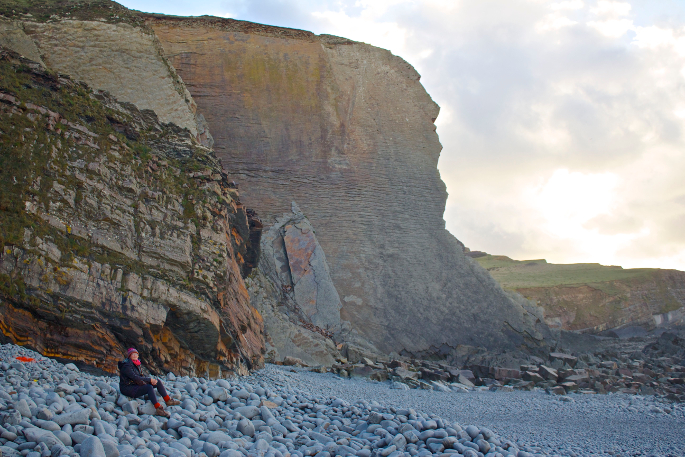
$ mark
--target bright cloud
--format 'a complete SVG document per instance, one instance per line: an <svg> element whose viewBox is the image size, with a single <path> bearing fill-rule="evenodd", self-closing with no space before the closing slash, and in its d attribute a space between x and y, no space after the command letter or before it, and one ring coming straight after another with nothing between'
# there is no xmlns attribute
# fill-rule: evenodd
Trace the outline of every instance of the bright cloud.
<svg viewBox="0 0 685 457"><path fill-rule="evenodd" d="M587 221L601 214L606 214L611 210L615 197L615 190L619 178L614 173L588 174L577 172L570 172L566 169L559 169L542 185L534 187L528 190L539 211L548 222L550 233L555 236L566 237L571 236Z"/></svg>
<svg viewBox="0 0 685 457"><path fill-rule="evenodd" d="M685 269L685 182L682 178L685 162L685 5L676 2L585 0L278 0L209 0L205 2L148 0L124 0L126 7L172 14L212 14L338 35L389 49L416 67L428 92L442 108L437 124L443 150L438 168L450 194L445 214L448 229L470 248L520 258L545 258L554 262L594 262L631 267L646 266Z"/></svg>
<svg viewBox="0 0 685 457"><path fill-rule="evenodd" d="M592 21L587 23L587 25L595 29L607 37L616 38L623 36L628 31L633 29L633 21L626 19L611 19L603 21Z"/></svg>
<svg viewBox="0 0 685 457"><path fill-rule="evenodd" d="M575 10L582 9L585 5L583 1L579 0L569 0L550 4L550 8L554 10Z"/></svg>
<svg viewBox="0 0 685 457"><path fill-rule="evenodd" d="M541 21L536 24L535 27L538 32L546 32L551 30L555 30L574 25L579 23L557 13L554 13L547 16Z"/></svg>
<svg viewBox="0 0 685 457"><path fill-rule="evenodd" d="M629 14L632 8L631 4L626 2L622 2L605 0L600 0L595 7L591 8L590 11L594 14L598 16L602 16L617 17L625 16Z"/></svg>

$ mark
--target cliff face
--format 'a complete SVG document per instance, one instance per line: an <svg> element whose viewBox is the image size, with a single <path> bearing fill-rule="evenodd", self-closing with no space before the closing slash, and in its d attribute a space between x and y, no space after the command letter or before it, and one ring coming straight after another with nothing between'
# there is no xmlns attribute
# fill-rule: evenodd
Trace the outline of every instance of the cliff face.
<svg viewBox="0 0 685 457"><path fill-rule="evenodd" d="M259 211L265 226L252 218L252 250L243 257L245 274L257 263L259 230L268 233L296 201L316 236L286 227L263 240L261 260L266 269L255 271L250 288L253 304L273 316L273 333L285 329L288 336L272 335L275 348L283 355L305 352L314 360L329 363L338 348L350 354L363 350L419 356L447 356L465 351L463 345L497 349L541 346L546 329L539 319L510 298L485 271L463 254L462 245L444 229L445 188L436 169L441 148L433 125L439 110L419 82L419 76L409 64L385 50L341 38L229 20L210 18L187 19L142 15L103 0L48 1L27 6L16 0L11 8L0 5L0 11L14 20L0 23L0 41L43 62L137 107L154 109L162 120L186 128L197 142L210 146L212 142L230 177L240 184L242 201ZM291 252L304 256L300 264L278 258ZM307 262L315 258L318 267L310 269ZM326 272L322 282L314 271Z"/></svg>
<svg viewBox="0 0 685 457"><path fill-rule="evenodd" d="M69 75L76 80L83 81L99 90L105 90L124 102L134 103L139 109L149 109L154 111L162 122L175 124L190 131L201 144L211 147L213 142L203 117L197 113L197 108L189 92L163 54L158 40L153 32L142 24L142 20L134 13L113 2L96 0L53 3L47 0L41 9L41 4L32 5L28 15L8 14L13 20L0 18L0 44L30 59L41 63L55 71ZM27 6L18 4L4 7L20 10Z"/></svg>
<svg viewBox="0 0 685 457"><path fill-rule="evenodd" d="M60 75L3 50L0 57L0 304L2 339L29 345L47 355L82 361L112 372L127 347L136 346L152 370L215 376L259 367L263 361L264 342L262 317L249 305L249 296L241 275L245 258L252 256L247 212L211 150L201 146L189 130L161 122L153 111L144 111Z"/></svg>
<svg viewBox="0 0 685 457"><path fill-rule="evenodd" d="M215 148L230 175L240 184L245 203L259 209L267 229L296 202L311 224L328 262L330 275L341 300L340 318L383 352L422 356L451 354L459 345L505 348L539 345L545 326L508 298L490 275L464 256L461 244L445 230L442 216L447 194L436 168L441 148L434 124L439 110L419 82L419 76L409 64L385 50L333 36L316 36L308 32L213 18L178 18L150 16L147 23L154 31L170 61L187 86L208 124L215 141Z"/></svg>
<svg viewBox="0 0 685 457"><path fill-rule="evenodd" d="M573 331L598 332L630 326L642 326L649 329L676 319L682 319L685 302L685 272L673 270L647 269L624 269L620 267L595 264L572 264L566 265L550 264L543 260L516 261L504 256L483 255L475 258L506 289L513 290L536 302L544 309L545 320L550 327Z"/></svg>

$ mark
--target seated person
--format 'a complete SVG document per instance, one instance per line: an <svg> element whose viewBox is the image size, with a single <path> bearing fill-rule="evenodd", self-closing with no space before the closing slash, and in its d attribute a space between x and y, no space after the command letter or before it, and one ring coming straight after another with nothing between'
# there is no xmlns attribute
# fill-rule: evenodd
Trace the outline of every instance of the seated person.
<svg viewBox="0 0 685 457"><path fill-rule="evenodd" d="M120 374L120 390L121 394L134 398L138 398L147 394L156 409L155 415L166 417L171 416L161 405L157 400L155 393L155 387L164 400L167 406L180 405L179 401L172 400L167 393L161 381L157 379L147 377L143 377L140 368L139 352L134 348L130 348L127 352L127 358L118 363Z"/></svg>

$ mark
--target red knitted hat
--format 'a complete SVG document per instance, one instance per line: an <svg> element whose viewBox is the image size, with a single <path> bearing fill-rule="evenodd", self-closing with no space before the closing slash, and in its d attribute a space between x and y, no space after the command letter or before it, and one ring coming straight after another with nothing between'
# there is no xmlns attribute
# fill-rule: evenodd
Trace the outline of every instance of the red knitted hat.
<svg viewBox="0 0 685 457"><path fill-rule="evenodd" d="M138 351L134 348L129 348L127 352L127 357L130 357L132 353L138 353Z"/></svg>

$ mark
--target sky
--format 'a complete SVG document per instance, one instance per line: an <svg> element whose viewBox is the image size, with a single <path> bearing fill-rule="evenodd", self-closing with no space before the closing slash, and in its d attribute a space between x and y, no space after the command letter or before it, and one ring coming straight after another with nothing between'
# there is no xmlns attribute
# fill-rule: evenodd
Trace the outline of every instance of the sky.
<svg viewBox="0 0 685 457"><path fill-rule="evenodd" d="M685 1L681 0L477 0L163 0L122 0L121 4L136 10L178 15L212 15L337 35L385 48L412 64L422 76L421 83L442 109L436 123L443 149L438 167L449 194L444 218L448 229L469 248L523 260L544 258L553 263L599 263L627 268L645 267L685 269Z"/></svg>

